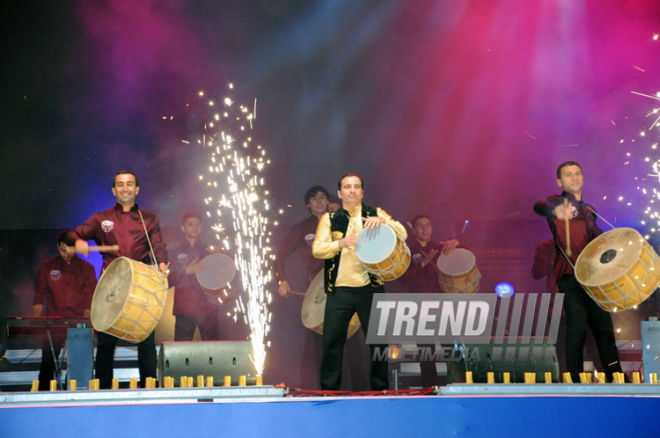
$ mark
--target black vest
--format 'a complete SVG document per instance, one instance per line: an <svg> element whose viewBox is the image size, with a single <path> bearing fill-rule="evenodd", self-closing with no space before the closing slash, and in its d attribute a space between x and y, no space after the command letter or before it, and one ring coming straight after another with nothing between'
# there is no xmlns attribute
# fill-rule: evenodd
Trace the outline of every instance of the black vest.
<svg viewBox="0 0 660 438"><path fill-rule="evenodd" d="M332 240L335 241L342 239L345 235L350 221L350 213L341 207L339 210L329 213L329 217L331 225L331 230ZM331 293L335 286L342 250L340 249L336 256L330 259L325 259L324 280L324 285L327 293ZM377 209L366 205L362 203L362 218L377 216ZM373 287L383 286L383 282L375 276L369 273L370 285Z"/></svg>

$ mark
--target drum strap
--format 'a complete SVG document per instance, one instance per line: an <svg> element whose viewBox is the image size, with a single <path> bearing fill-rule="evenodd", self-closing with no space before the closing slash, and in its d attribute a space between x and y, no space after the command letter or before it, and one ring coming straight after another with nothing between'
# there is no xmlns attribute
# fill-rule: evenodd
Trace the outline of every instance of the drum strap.
<svg viewBox="0 0 660 438"><path fill-rule="evenodd" d="M143 226L147 240L148 242L152 257L152 262L155 267L158 268L158 264L150 239L146 226L145 222L143 218L142 213L138 210Z"/></svg>
<svg viewBox="0 0 660 438"><path fill-rule="evenodd" d="M615 227L606 220L594 210L591 206L587 205L587 208L592 211L595 215L602 219L603 221L613 229L617 228Z"/></svg>

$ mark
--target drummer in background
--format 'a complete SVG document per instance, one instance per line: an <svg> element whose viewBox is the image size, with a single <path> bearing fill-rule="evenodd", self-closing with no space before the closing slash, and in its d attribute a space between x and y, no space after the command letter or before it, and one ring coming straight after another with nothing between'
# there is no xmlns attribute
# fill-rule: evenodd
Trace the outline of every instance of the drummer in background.
<svg viewBox="0 0 660 438"><path fill-rule="evenodd" d="M574 382L579 381L579 373L583 371L583 348L587 335L587 326L591 327L599 353L600 359L608 379L612 381L612 372L622 372L615 340L614 330L611 315L600 307L585 291L577 281L573 269L578 257L587 244L603 232L596 224L596 216L591 206L582 200L583 176L581 166L576 162L568 161L561 164L557 170L557 185L563 189L562 195L552 195L545 201L539 201L534 206L534 211L547 218L557 248L554 272L560 292L565 294L564 299L567 327L565 351L567 368ZM566 253L566 233L565 220L566 216L569 220L571 251L570 261ZM564 198L568 199L568 209L564 208Z"/></svg>
<svg viewBox="0 0 660 438"><path fill-rule="evenodd" d="M45 261L39 269L35 282L35 290L33 310L34 317L41 317L46 303L46 310L45 315L50 317L57 316L67 318L89 318L92 298L97 284L97 280L94 267L89 263L68 252L67 247L76 244L71 232L64 231L58 236L57 245L60 255ZM54 377L55 365L48 338L44 337L42 347L42 358L39 376L39 391L49 391L50 382ZM66 338L53 338L53 349L57 358Z"/></svg>
<svg viewBox="0 0 660 438"><path fill-rule="evenodd" d="M305 287L308 287L315 276L319 272L323 269L323 261L315 258L312 254L311 248L319 222L319 219L328 212L329 198L329 193L323 186L315 186L308 189L304 197L305 204L310 212L310 216L294 225L288 235L285 241L277 252L274 264L274 269L279 282L278 292L282 297L287 297L291 289L286 277L284 265L286 260L293 252L297 250L301 258L307 267L307 271L305 279Z"/></svg>
<svg viewBox="0 0 660 438"><path fill-rule="evenodd" d="M77 253L87 256L89 252L87 240L93 240L99 245L119 245L119 251L103 252L103 271L112 262L121 256L147 264L157 264L162 273L167 273L167 249L161 235L158 216L145 211L139 211L135 199L139 192L139 181L134 173L125 170L117 173L113 179L112 192L117 201L115 206L107 210L96 213L75 229L77 240L75 244ZM96 359L96 378L100 379L100 389L110 389L112 384L114 353L118 338L102 332L98 332L98 345ZM137 346L141 388L145 386L147 377L157 378L157 356L155 346L155 331ZM152 262L149 244L145 235L145 226L147 231L157 260ZM144 219L144 225L141 218L140 213Z"/></svg>
<svg viewBox="0 0 660 438"><path fill-rule="evenodd" d="M546 277L546 292L553 294L558 292L557 282L554 273L554 262L556 254L556 246L554 240L550 239L542 243L536 248L534 258L534 263L532 267L532 276L536 281Z"/></svg>
<svg viewBox="0 0 660 438"><path fill-rule="evenodd" d="M459 241L454 239L447 241L432 241L432 225L429 216L421 214L411 220L412 232L416 239L409 247L413 258L410 266L402 278L403 283L407 286L410 293L439 293L444 292L440 286L437 265L437 260L440 255L448 254L455 248L459 246ZM420 366L422 387L431 387L437 385L437 372L435 360L424 360L420 359ZM435 344L418 345L425 351L435 348Z"/></svg>
<svg viewBox="0 0 660 438"><path fill-rule="evenodd" d="M338 195L342 203L342 208L333 213L327 213L320 219L312 249L314 256L325 260L325 284L327 295L323 331L323 355L321 367L321 389L326 390L339 390L341 381L343 351L346 340L349 323L354 313L358 313L362 328L366 337L369 324L369 320L373 295L385 291L383 282L367 272L355 254L355 246L358 241L358 234L365 228L374 229L384 224L389 225L399 237L405 240L407 236L405 228L398 222L393 220L385 211L362 204L364 188L361 178L354 174L346 174L338 182ZM372 344L370 348L371 356L371 390L388 389L388 361L374 361L374 350L378 346L381 350L386 347Z"/></svg>
<svg viewBox="0 0 660 438"><path fill-rule="evenodd" d="M187 241L169 251L169 260L171 260L171 272L169 278L169 285L175 287L173 313L176 319L175 326L175 341L189 341L193 339L196 328L199 327L200 333L203 340L217 340L219 335L218 314L218 306L207 299L205 294L195 275L204 271L206 266L199 262L210 254L220 252L218 247L205 247L198 239L202 231L202 221L198 213L190 212L183 215L181 229Z"/></svg>
<svg viewBox="0 0 660 438"><path fill-rule="evenodd" d="M426 215L418 215L412 221L412 230L415 240L409 247L412 255L412 263L402 279L405 285L407 285L410 293L438 293L443 292L440 287L437 265L437 260L440 255L448 254L455 248L459 246L459 241L454 239L446 241L431 241L433 229L430 218Z"/></svg>

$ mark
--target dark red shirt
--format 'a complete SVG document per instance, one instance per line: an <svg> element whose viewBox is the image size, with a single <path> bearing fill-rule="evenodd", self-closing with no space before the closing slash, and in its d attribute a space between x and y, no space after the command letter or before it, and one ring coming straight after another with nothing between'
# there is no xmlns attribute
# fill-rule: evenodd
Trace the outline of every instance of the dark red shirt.
<svg viewBox="0 0 660 438"><path fill-rule="evenodd" d="M536 213L546 216L551 231L554 237L555 244L558 248L555 257L555 277L558 281L564 274L574 274L573 267L583 249L595 238L604 232L596 224L596 215L590 205L582 201L578 201L573 194L564 191L561 195L552 195L545 201L540 201L535 204L534 209ZM569 222L569 229L572 255L569 263L562 250L566 252L566 232L565 221L555 218L553 210L558 205L564 202L563 198L568 198L572 205L572 213L573 217Z"/></svg>
<svg viewBox="0 0 660 438"><path fill-rule="evenodd" d="M532 269L532 275L534 279L539 280L546 277L546 293L558 293L558 288L554 274L554 263L556 252L556 248L554 240L551 239L540 244L535 251L534 262Z"/></svg>
<svg viewBox="0 0 660 438"><path fill-rule="evenodd" d="M58 316L67 318L82 317L85 309L91 309L92 298L97 284L97 280L94 268L91 264L75 256L69 265L60 255L44 262L39 269L35 282L35 288L34 305L43 305L47 299L46 316Z"/></svg>
<svg viewBox="0 0 660 438"><path fill-rule="evenodd" d="M286 259L292 253L297 250L301 258L307 267L307 272L306 285L309 285L318 272L324 268L324 260L315 258L312 254L312 244L314 240L319 221L316 216L312 215L304 220L294 225L288 235L285 241L278 251L273 265L276 274L279 281L285 281L286 279L284 264Z"/></svg>
<svg viewBox="0 0 660 438"><path fill-rule="evenodd" d="M212 254L206 250L204 246L197 242L193 248L186 240L183 244L176 247L169 251L170 269L170 273L168 277L170 287L175 286L173 312L174 315L202 315L217 312L218 308L217 305L209 301L196 278L196 274L186 274L185 268L196 261L200 262L205 256Z"/></svg>
<svg viewBox="0 0 660 438"><path fill-rule="evenodd" d="M153 264L149 246L138 210L137 203L128 212L124 212L122 206L117 203L114 207L104 211L95 213L86 222L74 229L81 240L93 240L99 245L119 245L119 251L103 252L103 269L105 270L110 263L120 257L126 257L147 264ZM161 235L158 216L149 212L141 211L157 261L155 264L167 263L167 249Z"/></svg>
<svg viewBox="0 0 660 438"><path fill-rule="evenodd" d="M427 242L426 246L422 247L416 239L413 244L409 246L412 258L408 269L402 279L405 285L407 285L410 293L438 293L443 292L440 286L437 265L437 260L444 245L438 242ZM438 252L429 263L422 267L422 261L431 250L437 250Z"/></svg>

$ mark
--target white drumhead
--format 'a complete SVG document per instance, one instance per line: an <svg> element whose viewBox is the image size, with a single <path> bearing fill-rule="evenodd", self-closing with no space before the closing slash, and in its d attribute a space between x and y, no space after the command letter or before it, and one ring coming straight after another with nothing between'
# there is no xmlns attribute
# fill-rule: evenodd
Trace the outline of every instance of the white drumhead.
<svg viewBox="0 0 660 438"><path fill-rule="evenodd" d="M211 254L203 259L201 263L205 265L206 269L202 272L196 274L197 279L201 286L210 290L217 290L226 287L233 279L236 273L236 267L233 259L224 254Z"/></svg>
<svg viewBox="0 0 660 438"><path fill-rule="evenodd" d="M437 266L440 271L448 275L452 275L452 276L465 274L473 268L476 262L475 255L466 249L458 248L453 250L448 254L439 256L437 262Z"/></svg>
<svg viewBox="0 0 660 438"><path fill-rule="evenodd" d="M373 264L382 262L391 255L396 245L397 238L393 229L386 224L382 224L374 229L363 229L359 234L359 240L355 247L356 254L359 260L367 264Z"/></svg>
<svg viewBox="0 0 660 438"><path fill-rule="evenodd" d="M94 293L91 308L91 319L93 327L98 331L104 331L112 327L113 322L119 317L131 291L133 272L131 263L126 257L120 257L113 261L104 271L98 283Z"/></svg>

